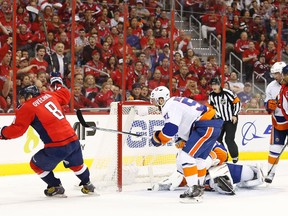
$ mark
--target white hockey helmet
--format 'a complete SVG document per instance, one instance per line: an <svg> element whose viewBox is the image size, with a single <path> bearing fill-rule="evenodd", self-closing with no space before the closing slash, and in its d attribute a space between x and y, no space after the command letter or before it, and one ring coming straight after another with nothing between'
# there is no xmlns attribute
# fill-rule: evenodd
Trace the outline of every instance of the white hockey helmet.
<svg viewBox="0 0 288 216"><path fill-rule="evenodd" d="M156 88L151 92L150 98L151 104L153 99L155 100L158 106L162 107L170 97L170 92L168 88L164 86L160 86ZM164 102L163 104L159 104L159 99L162 98L163 98Z"/></svg>
<svg viewBox="0 0 288 216"><path fill-rule="evenodd" d="M286 63L284 62L277 62L273 64L270 70L270 73L273 74L278 73L276 72L282 73L282 69L286 66Z"/></svg>

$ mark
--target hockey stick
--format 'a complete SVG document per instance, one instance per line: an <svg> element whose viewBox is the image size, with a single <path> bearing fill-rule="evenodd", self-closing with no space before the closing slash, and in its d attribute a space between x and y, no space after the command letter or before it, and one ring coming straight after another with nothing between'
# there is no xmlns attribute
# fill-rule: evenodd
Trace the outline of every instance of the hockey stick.
<svg viewBox="0 0 288 216"><path fill-rule="evenodd" d="M83 127L91 128L95 130L99 130L109 132L113 132L121 134L125 134L138 137L144 137L148 138L146 136L139 134L132 133L128 132L121 131L110 129L100 128L95 126L91 126L87 124L87 123L84 119L84 118L80 109L79 108L76 112L77 117L80 123Z"/></svg>
<svg viewBox="0 0 288 216"><path fill-rule="evenodd" d="M52 71L56 72L55 71L55 70L51 54L52 50L50 44L48 40L48 34L47 29L46 22L45 20L42 12L36 8L32 6L26 6L26 10L33 13L38 15L42 19L42 23L44 31L46 42L47 43L49 48L49 52L46 53L49 55L52 68Z"/></svg>
<svg viewBox="0 0 288 216"><path fill-rule="evenodd" d="M280 157L284 151L287 145L288 145L288 140L285 144L284 146L283 144L283 147L276 159L272 165L270 169L267 174L268 177L269 175L273 169L276 164L276 162L279 162L277 161L281 158Z"/></svg>

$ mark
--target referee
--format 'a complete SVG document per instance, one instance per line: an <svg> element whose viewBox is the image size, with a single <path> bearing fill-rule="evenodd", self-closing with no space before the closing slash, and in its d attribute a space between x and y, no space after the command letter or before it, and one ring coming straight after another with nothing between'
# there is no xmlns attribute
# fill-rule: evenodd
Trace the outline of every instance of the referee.
<svg viewBox="0 0 288 216"><path fill-rule="evenodd" d="M211 93L209 94L208 101L208 106L212 106L217 111L216 113L217 117L222 119L224 121L221 132L217 140L219 142L223 145L223 137L225 133L225 142L233 162L234 163L238 163L238 157L239 153L238 151L238 147L234 140L238 122L238 114L241 108L241 103L239 98L230 90L221 87L221 84L219 78L212 78L210 82L212 89Z"/></svg>

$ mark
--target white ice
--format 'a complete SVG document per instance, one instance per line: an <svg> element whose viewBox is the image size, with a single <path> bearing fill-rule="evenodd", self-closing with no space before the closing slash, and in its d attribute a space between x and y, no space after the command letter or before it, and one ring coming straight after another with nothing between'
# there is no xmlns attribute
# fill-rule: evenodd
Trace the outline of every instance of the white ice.
<svg viewBox="0 0 288 216"><path fill-rule="evenodd" d="M44 196L43 191L46 186L36 175L27 175L0 177L0 216L8 216L12 215L23 216L39 216L52 216L65 215L70 216L75 215L80 216L93 215L97 216L108 215L133 215L137 216L144 215L150 216L159 215L167 216L168 215L196 215L208 216L222 215L220 216L251 215L259 216L268 215L286 215L288 207L288 160L281 160L277 168L276 175L272 184L268 186L265 184L253 189L237 189L235 196L222 195L215 192L205 192L202 203L192 204L183 204L179 202L179 194L183 193L184 190L155 192L146 190L148 186L139 185L134 191L128 191L118 192L100 193L100 196L87 196L82 194L76 184L78 180L72 172L66 172L56 173L56 176L61 178L63 186L65 187L68 198L48 198ZM266 171L266 161L260 161L263 166L264 174ZM244 163L255 164L255 160Z"/></svg>

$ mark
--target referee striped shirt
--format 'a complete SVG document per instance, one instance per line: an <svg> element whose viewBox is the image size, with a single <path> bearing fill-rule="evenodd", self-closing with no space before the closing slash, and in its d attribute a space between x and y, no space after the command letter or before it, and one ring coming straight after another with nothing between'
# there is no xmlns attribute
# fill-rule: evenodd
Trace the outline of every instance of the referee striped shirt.
<svg viewBox="0 0 288 216"><path fill-rule="evenodd" d="M241 110L241 104L240 100L237 96L236 94L229 90L222 87L220 93L211 92L208 99L208 103L216 109L216 116L224 121L230 121L232 120L232 116L237 116L238 114Z"/></svg>

